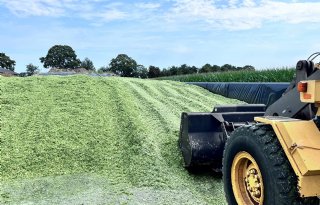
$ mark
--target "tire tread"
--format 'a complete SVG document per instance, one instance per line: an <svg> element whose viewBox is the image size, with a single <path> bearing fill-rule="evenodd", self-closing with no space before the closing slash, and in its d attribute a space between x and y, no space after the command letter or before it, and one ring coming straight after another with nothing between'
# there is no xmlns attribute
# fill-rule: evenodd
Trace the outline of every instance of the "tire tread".
<svg viewBox="0 0 320 205"><path fill-rule="evenodd" d="M278 191L277 203L282 205L301 205L305 204L314 205L319 205L319 200L317 197L303 198L299 197L297 186L297 177L294 172L279 142L275 133L270 125L260 124L259 123L254 125L241 127L235 130L228 139L226 143L224 152L223 156L225 157L228 150L230 146L236 138L243 136L250 136L259 146L264 153L270 163L270 169L273 177L275 177L276 184ZM225 160L223 157L223 173L225 173ZM232 204L232 200L230 200L230 197L226 195L227 201ZM225 186L226 186L226 182L224 182Z"/></svg>

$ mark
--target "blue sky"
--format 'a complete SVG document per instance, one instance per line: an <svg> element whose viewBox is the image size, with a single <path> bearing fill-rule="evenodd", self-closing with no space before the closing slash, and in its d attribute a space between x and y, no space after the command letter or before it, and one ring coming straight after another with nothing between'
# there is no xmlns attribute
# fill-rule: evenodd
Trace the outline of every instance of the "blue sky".
<svg viewBox="0 0 320 205"><path fill-rule="evenodd" d="M0 0L0 52L4 52L16 61L16 71L20 72L25 71L27 64L31 63L42 68L39 58L46 55L49 48L55 45L70 45L82 61L86 57L92 60L96 68L110 64L110 60L121 53L125 53L144 66L154 65L163 68L175 65L187 64L200 67L206 63L221 65L228 63L237 66L252 65L259 69L288 66L293 66L299 59L305 59L312 53L320 50L320 41L319 37L320 29L320 2L316 0L196 0L140 0L136 1L122 0L94 0L90 1L80 0Z"/></svg>

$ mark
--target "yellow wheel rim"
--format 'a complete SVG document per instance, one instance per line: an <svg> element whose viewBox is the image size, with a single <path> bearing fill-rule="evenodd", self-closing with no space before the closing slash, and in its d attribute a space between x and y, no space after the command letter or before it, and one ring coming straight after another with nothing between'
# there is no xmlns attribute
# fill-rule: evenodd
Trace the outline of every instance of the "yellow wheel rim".
<svg viewBox="0 0 320 205"><path fill-rule="evenodd" d="M264 198L264 189L262 176L258 165L252 156L248 153L243 151L238 153L235 157L232 164L231 173L231 179L233 192L238 205L262 205Z"/></svg>

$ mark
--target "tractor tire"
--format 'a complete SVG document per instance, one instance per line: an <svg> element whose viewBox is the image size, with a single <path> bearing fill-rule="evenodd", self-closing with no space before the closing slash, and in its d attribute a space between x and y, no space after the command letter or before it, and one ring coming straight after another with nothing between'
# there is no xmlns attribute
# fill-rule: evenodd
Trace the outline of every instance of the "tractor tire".
<svg viewBox="0 0 320 205"><path fill-rule="evenodd" d="M307 204L312 205L319 205L319 201L318 197L300 198L297 187L297 178L271 126L263 124L256 124L254 125L241 127L235 130L228 139L225 146L223 158L223 169L222 167L224 188L226 199L229 205L299 205Z"/></svg>

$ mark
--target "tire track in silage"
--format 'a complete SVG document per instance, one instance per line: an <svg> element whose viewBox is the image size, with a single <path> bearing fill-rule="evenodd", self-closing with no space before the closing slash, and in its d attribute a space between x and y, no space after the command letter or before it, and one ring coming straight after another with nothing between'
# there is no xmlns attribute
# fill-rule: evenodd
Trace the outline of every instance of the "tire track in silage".
<svg viewBox="0 0 320 205"><path fill-rule="evenodd" d="M174 129L175 133L173 135L169 135L169 137L166 141L159 145L160 149L161 156L166 160L167 166L172 167L180 168L182 161L181 163L180 152L178 156L170 154L171 150L177 149L177 142L179 137L180 119L182 112L187 112L196 111L209 112L211 107L205 106L207 104L212 104L208 101L205 103L198 103L196 99L186 97L177 92L175 86L169 86L167 82L159 81L154 81L136 80L129 80L138 85L143 92L147 94L146 98L150 99L151 98L156 100L164 105L170 112L162 111L165 115L174 115L175 117ZM144 102L145 100L141 98L140 102ZM160 124L163 125L163 123Z"/></svg>
<svg viewBox="0 0 320 205"><path fill-rule="evenodd" d="M110 103L112 107L114 118L114 132L116 140L115 145L117 147L117 151L119 159L112 161L117 161L116 168L122 170L116 172L120 174L118 177L118 182L125 180L127 184L128 183L132 185L136 183L135 180L135 156L139 153L139 149L141 146L141 139L139 139L138 130L137 124L134 121L136 115L134 112L134 105L132 105L132 97L130 93L124 89L124 84L118 79L106 79L110 82L107 84L111 87L110 98ZM136 153L133 155L127 153L129 153Z"/></svg>
<svg viewBox="0 0 320 205"><path fill-rule="evenodd" d="M130 86L135 95L139 100L139 102L142 102L142 109L146 107L149 112L153 113L158 112L157 116L158 116L154 126L158 129L163 129L160 135L150 136L149 139L151 143L151 146L156 146L155 150L157 150L157 156L161 156L161 161L165 163L166 169L172 171L181 168L182 159L177 145L179 128L181 111L178 109L176 113L171 113L168 107L172 106L174 107L176 106L170 104L172 103L164 100L168 98L160 93L159 92L160 96L156 97L155 96L159 91L154 92L156 86L152 85L149 87L140 81L138 84L136 80L128 82L128 86ZM172 125L164 129L165 126L172 124L167 120L167 116L171 116L170 115L174 117L173 127ZM159 105L165 106L169 111L164 110L157 108ZM176 180L175 178L170 180ZM158 139L161 138L161 140Z"/></svg>
<svg viewBox="0 0 320 205"><path fill-rule="evenodd" d="M176 117L176 118L180 118L181 112L183 110L187 110L191 108L182 103L178 103L178 101L174 99L172 93L168 92L165 93L161 92L160 91L160 90L162 86L157 86L160 84L146 84L142 82L136 82L137 85L144 91L148 98L152 98L156 100L164 106L169 110L169 112L165 112L167 116L169 114ZM177 97L179 96L174 96Z"/></svg>
<svg viewBox="0 0 320 205"><path fill-rule="evenodd" d="M194 99L177 92L174 86L169 86L169 83L161 81L155 81L146 83L142 81L135 81L135 83L139 85L147 93L151 97L162 103L164 105L169 109L171 109L171 112L175 115L177 119L180 119L181 113L184 112L198 111L207 112L211 111L211 106L209 107L205 105L210 103L209 102L209 101L202 103ZM179 128L179 123L177 124L176 122L175 127Z"/></svg>
<svg viewBox="0 0 320 205"><path fill-rule="evenodd" d="M118 118L117 122L119 125L120 130L118 132L120 138L123 142L121 144L122 153L121 162L126 179L131 185L136 186L166 184L166 181L170 180L163 171L161 172L157 170L163 170L163 159L159 158L159 139L157 141L157 137L166 137L171 130L171 128L163 129L164 124L165 126L168 119L162 119L161 125L160 127L158 122L156 126L158 130L164 129L161 132L156 132L150 129L154 127L146 124L150 122L150 117L154 116L155 112L149 113L142 109L138 104L144 103L145 98L137 98L137 93L134 87L132 87L124 80L115 82L112 86L114 94L114 99L118 99L117 109ZM149 142L151 138L153 142ZM156 119L160 119L157 116Z"/></svg>
<svg viewBox="0 0 320 205"><path fill-rule="evenodd" d="M157 126L161 125L160 128L161 129L166 133L172 131L172 126L167 126L174 123L176 123L172 119L173 116L171 110L170 111L167 107L168 102L164 103L164 101L157 98L146 90L142 89L145 85L140 83L134 82L133 82L129 80L127 85L131 88L135 96L138 100L141 106L141 103L145 106L141 107L141 110L146 109L149 117L149 113L153 113L152 114L155 118L154 117L155 122L155 126ZM144 114L144 111L143 113L140 114Z"/></svg>
<svg viewBox="0 0 320 205"><path fill-rule="evenodd" d="M157 87L160 92L164 95L165 95L168 93L169 93L173 96L170 96L170 99L175 102L176 105L183 108L180 112L181 115L181 112L198 111L207 111L208 109L207 103L203 103L203 99L200 103L198 100L200 98L201 100L204 96L200 95L198 99L194 99L193 97L186 97L189 95L183 94L183 95L177 91L177 87L170 86L170 83L166 83L165 86L160 87L162 86ZM187 105L192 105L190 106L185 106Z"/></svg>
<svg viewBox="0 0 320 205"><path fill-rule="evenodd" d="M157 108L161 103L152 95L142 88L140 84L135 82L128 82L128 86L130 87L140 103L141 109L148 111L140 113L142 118L148 118L150 114L157 117L147 123L151 124L148 128L156 128L157 131L153 130L149 130L148 133L155 133L151 136L148 136L148 146L152 147L152 149L155 153L155 157L158 159L157 164L161 167L162 171L158 174L163 175L157 180L162 180L167 184L171 184L169 182L173 180L174 176L168 176L167 173L174 172L177 168L177 166L179 170L182 160L178 148L177 144L178 136L178 132L179 126L167 126L173 123L168 122L167 116L171 114L164 110ZM175 124L179 124L179 116L174 116Z"/></svg>
<svg viewBox="0 0 320 205"><path fill-rule="evenodd" d="M119 110L117 100L114 95L113 91L114 91L113 81L98 78L96 83L94 81L94 88L98 87L101 89L95 90L91 90L91 92L95 93L94 104L96 114L100 117L92 116L97 119L96 123L97 129L101 130L100 133L105 135L103 137L99 137L99 146L106 151L104 156L100 156L107 161L113 161L118 158L120 158L124 155L123 150L118 147L124 146L119 142L122 142L118 139L122 136L119 133L118 114L119 112L114 110ZM120 182L123 177L121 174L123 174L122 167L115 164L108 163L108 167L104 167L104 171L109 175L118 178ZM122 171L115 171L120 170Z"/></svg>
<svg viewBox="0 0 320 205"><path fill-rule="evenodd" d="M212 93L211 93L203 88L200 87L195 85L190 85L182 83L175 82L172 82L168 83L169 86L175 88L175 89L179 95L188 95L193 97L195 99L200 101L198 102L205 101L210 102L211 110L209 111L212 111L214 105L228 104L235 102L235 103L240 101L238 101L233 99L229 99L220 95L219 95ZM229 103L227 103L226 99L228 99ZM198 89L193 89L196 88Z"/></svg>
<svg viewBox="0 0 320 205"><path fill-rule="evenodd" d="M192 186L192 183L188 175L185 174L182 165L182 159L178 149L177 141L178 139L178 132L171 134L165 134L161 136L156 136L155 140L157 143L157 138L165 137L168 138L167 143L160 143L158 146L162 158L165 159L165 167L161 166L162 172L158 174L161 175L161 180L165 181L167 185L172 189L178 189L182 188L191 192L195 197L204 194L199 190L198 186ZM163 99L157 104L163 104L169 106L170 103L164 100L168 97L166 95L162 95L155 97L155 93L153 91L158 88L159 88L162 83L156 84L159 86L151 85L144 85L142 81L137 82L137 80L129 81L128 84L132 91L139 100L139 102L143 102L147 101L146 105L147 104L151 106L153 101L156 100L158 101L158 97ZM213 199L203 200L204 204L206 204ZM171 173L170 176L164 175L162 173ZM217 184L214 180L212 186L216 186ZM212 188L209 183L204 186ZM155 108L151 107L151 110L158 110ZM159 124L163 127L163 123ZM166 94L163 91L162 94ZM177 131L179 128L177 125ZM140 97L137 95L141 95ZM179 117L178 120L179 123ZM160 164L163 165L163 163ZM169 122L164 122L165 123Z"/></svg>

